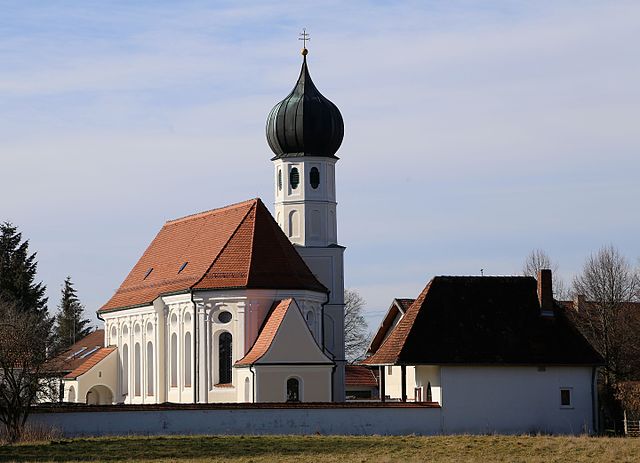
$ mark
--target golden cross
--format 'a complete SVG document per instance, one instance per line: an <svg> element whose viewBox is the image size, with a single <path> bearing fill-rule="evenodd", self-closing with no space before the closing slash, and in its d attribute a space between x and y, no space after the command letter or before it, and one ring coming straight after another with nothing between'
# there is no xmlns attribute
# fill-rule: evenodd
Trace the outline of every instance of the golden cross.
<svg viewBox="0 0 640 463"><path fill-rule="evenodd" d="M310 39L309 35L310 34L306 33L306 29L303 28L303 32L299 34L299 36L298 40L302 40L303 42L303 48L307 49L306 48L306 41L309 41Z"/></svg>

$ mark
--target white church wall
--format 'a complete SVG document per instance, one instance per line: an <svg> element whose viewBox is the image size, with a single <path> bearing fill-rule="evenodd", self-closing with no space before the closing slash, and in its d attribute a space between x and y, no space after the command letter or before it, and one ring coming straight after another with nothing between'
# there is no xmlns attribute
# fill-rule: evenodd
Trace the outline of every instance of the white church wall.
<svg viewBox="0 0 640 463"><path fill-rule="evenodd" d="M507 366L501 367L463 367L441 366L443 429L444 433L477 432L516 433L543 432L577 434L590 431L593 425L592 408L592 367L548 367L544 368ZM561 391L564 387L571 390L571 406L565 407L561 406Z"/></svg>
<svg viewBox="0 0 640 463"><path fill-rule="evenodd" d="M293 377L300 382L300 402L331 402L331 375L332 365L319 365L315 366L305 365L289 365L280 366L258 365L254 367L256 374L256 402L287 402L287 380Z"/></svg>

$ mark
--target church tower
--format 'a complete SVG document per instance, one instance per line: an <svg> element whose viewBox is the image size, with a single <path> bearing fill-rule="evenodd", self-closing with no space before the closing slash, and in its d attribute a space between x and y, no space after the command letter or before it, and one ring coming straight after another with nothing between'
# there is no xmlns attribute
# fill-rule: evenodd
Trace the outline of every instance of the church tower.
<svg viewBox="0 0 640 463"><path fill-rule="evenodd" d="M267 120L266 133L268 144L275 155L272 159L275 169L275 213L277 222L312 271L324 286L329 289L328 302L324 305L323 338L318 341L337 366L334 374L333 395L335 401L345 401L344 380L344 294L343 254L345 248L338 244L337 235L335 169L338 158L335 154L341 145L344 132L343 120L338 108L318 91L310 76L307 63L308 52L306 48L302 49L303 61L299 77L291 93L271 110Z"/></svg>

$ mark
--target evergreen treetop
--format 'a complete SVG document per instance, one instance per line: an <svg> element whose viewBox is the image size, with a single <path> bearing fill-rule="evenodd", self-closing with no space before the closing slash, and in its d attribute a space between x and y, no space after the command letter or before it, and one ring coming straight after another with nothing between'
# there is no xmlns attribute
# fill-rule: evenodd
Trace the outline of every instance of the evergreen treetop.
<svg viewBox="0 0 640 463"><path fill-rule="evenodd" d="M61 300L58 307L59 311L56 317L56 322L54 332L56 348L60 351L69 347L79 340L91 333L93 327L89 326L90 321L84 318L84 307L80 302L77 296L77 292L73 285L71 279L68 275L64 282L61 293Z"/></svg>

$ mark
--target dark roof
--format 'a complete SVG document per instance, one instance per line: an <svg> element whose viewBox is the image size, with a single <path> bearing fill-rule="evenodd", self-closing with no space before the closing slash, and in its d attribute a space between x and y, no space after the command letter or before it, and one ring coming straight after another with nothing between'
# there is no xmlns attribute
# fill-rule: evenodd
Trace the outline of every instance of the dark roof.
<svg viewBox="0 0 640 463"><path fill-rule="evenodd" d="M315 277L275 221L260 199L253 199L248 201L166 222L114 295L100 310L101 312L148 304L161 295L196 290L231 288L278 289L304 289L321 292L328 291Z"/></svg>
<svg viewBox="0 0 640 463"><path fill-rule="evenodd" d="M561 309L552 316L541 316L536 281L533 277L470 277L440 276L432 279L408 310L392 332L372 356L365 360L363 364L473 364L592 365L602 364L602 359L568 320Z"/></svg>
<svg viewBox="0 0 640 463"><path fill-rule="evenodd" d="M267 119L266 130L267 141L275 155L274 159L286 157L309 156L334 157L342 142L344 131L344 125L342 117L337 107L320 93L313 83L308 70L306 56L303 52L303 62L300 74L295 86L289 95L283 100L274 106Z"/></svg>
<svg viewBox="0 0 640 463"><path fill-rule="evenodd" d="M100 329L94 331L75 343L70 347L49 361L46 366L47 371L62 373L67 373L74 370L97 354L100 348L104 347L104 330Z"/></svg>

